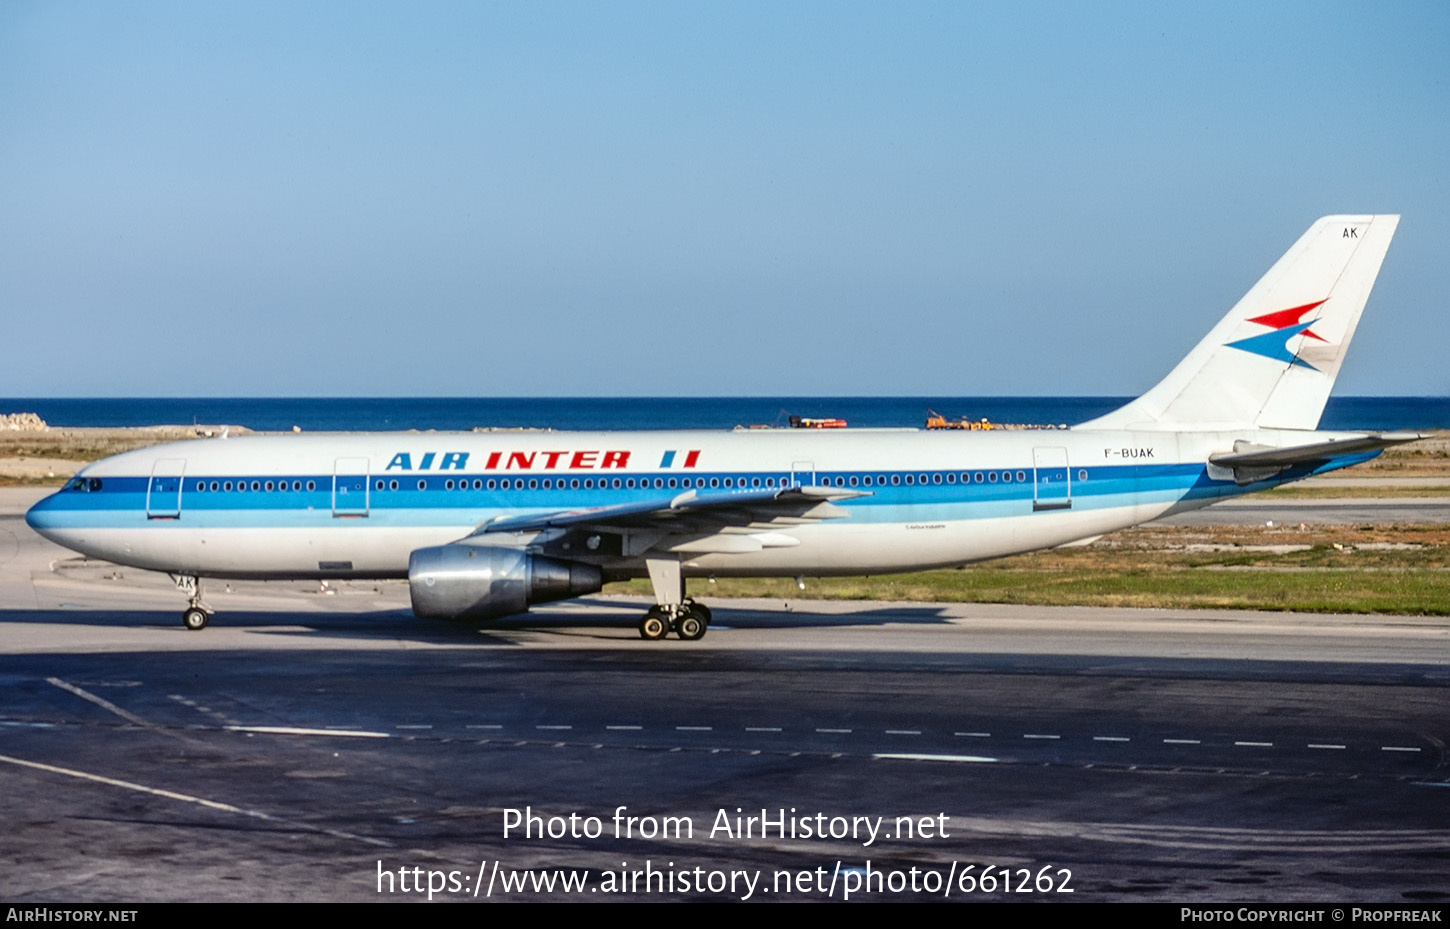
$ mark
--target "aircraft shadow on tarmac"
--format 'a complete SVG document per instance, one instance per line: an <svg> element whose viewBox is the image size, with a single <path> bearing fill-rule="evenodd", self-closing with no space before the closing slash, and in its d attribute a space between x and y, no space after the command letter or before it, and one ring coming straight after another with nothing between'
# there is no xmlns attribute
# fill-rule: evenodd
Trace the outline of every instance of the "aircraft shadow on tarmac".
<svg viewBox="0 0 1450 929"><path fill-rule="evenodd" d="M876 627L890 624L925 625L949 622L945 605L919 604L873 604L849 612L813 611L810 601L771 601L768 607L757 601L749 601L750 606L735 606L730 600L709 600L708 604L714 613L712 628L747 629L782 629L860 627ZM477 627L483 629L619 629L634 630L640 613L651 601L581 598L573 602L584 609L549 612L535 612L490 621Z"/></svg>

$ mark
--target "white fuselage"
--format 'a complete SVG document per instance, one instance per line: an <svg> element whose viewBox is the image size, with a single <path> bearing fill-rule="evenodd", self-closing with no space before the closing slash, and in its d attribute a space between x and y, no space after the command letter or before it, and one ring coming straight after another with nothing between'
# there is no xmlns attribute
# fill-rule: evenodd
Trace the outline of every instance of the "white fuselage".
<svg viewBox="0 0 1450 929"><path fill-rule="evenodd" d="M1369 457L1283 471L1271 479L1240 487L1229 474L1210 475L1209 454L1233 450L1236 441L1272 446L1332 435L1259 430L1235 432L1101 432L1070 429L975 432L910 430L410 433L236 437L169 444L119 455L88 466L68 488L37 504L26 518L44 536L94 558L182 575L266 578L406 576L412 551L463 539L494 518L668 500L686 491L737 492L798 485L840 488L859 494L809 518L727 526L705 537L621 529L625 542L606 565L614 575L644 574L643 554L675 554L687 575L779 576L887 573L960 564L1068 543ZM499 540L525 547L547 536L534 533Z"/></svg>

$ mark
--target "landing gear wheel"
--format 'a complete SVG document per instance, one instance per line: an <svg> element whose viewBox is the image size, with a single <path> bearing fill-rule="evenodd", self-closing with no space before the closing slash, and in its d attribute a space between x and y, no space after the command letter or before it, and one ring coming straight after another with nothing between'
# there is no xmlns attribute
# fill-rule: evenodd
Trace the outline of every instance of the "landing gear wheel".
<svg viewBox="0 0 1450 929"><path fill-rule="evenodd" d="M679 639L687 641L695 641L703 638L707 629L707 620L699 614L697 606L681 614L676 623L676 629Z"/></svg>
<svg viewBox="0 0 1450 929"><path fill-rule="evenodd" d="M641 620L639 624L640 637L646 640L657 640L662 639L670 632L670 624L662 612L656 609L651 609Z"/></svg>
<svg viewBox="0 0 1450 929"><path fill-rule="evenodd" d="M704 623L707 627L712 621L713 617L710 609L702 604L691 600L687 600L684 605L692 612L696 614Z"/></svg>
<svg viewBox="0 0 1450 929"><path fill-rule="evenodd" d="M185 628L192 631L198 631L204 629L208 624L211 616L204 610L198 607L191 607L184 612L182 617Z"/></svg>

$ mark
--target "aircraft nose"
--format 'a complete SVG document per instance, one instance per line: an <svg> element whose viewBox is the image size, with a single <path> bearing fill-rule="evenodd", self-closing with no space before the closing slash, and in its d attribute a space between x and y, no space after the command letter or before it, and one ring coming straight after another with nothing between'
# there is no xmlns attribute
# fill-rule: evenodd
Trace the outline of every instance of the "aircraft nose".
<svg viewBox="0 0 1450 929"><path fill-rule="evenodd" d="M25 521L29 527L44 537L53 541L52 532L59 528L55 503L57 494L50 494L36 503L28 509L25 515Z"/></svg>

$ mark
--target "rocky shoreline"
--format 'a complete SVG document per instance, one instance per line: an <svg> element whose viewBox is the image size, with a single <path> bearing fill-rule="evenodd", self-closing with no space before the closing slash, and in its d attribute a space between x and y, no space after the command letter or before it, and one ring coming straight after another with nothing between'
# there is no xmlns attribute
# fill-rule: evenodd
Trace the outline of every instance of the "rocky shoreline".
<svg viewBox="0 0 1450 929"><path fill-rule="evenodd" d="M224 431L232 435L250 434L251 430L237 426L209 425L160 425L140 427L52 427L34 413L0 414L0 484L60 484L90 462L127 451L162 443L220 436Z"/></svg>
<svg viewBox="0 0 1450 929"><path fill-rule="evenodd" d="M0 430L33 432L38 431L48 431L50 427L37 414L24 412L9 414L0 414Z"/></svg>

